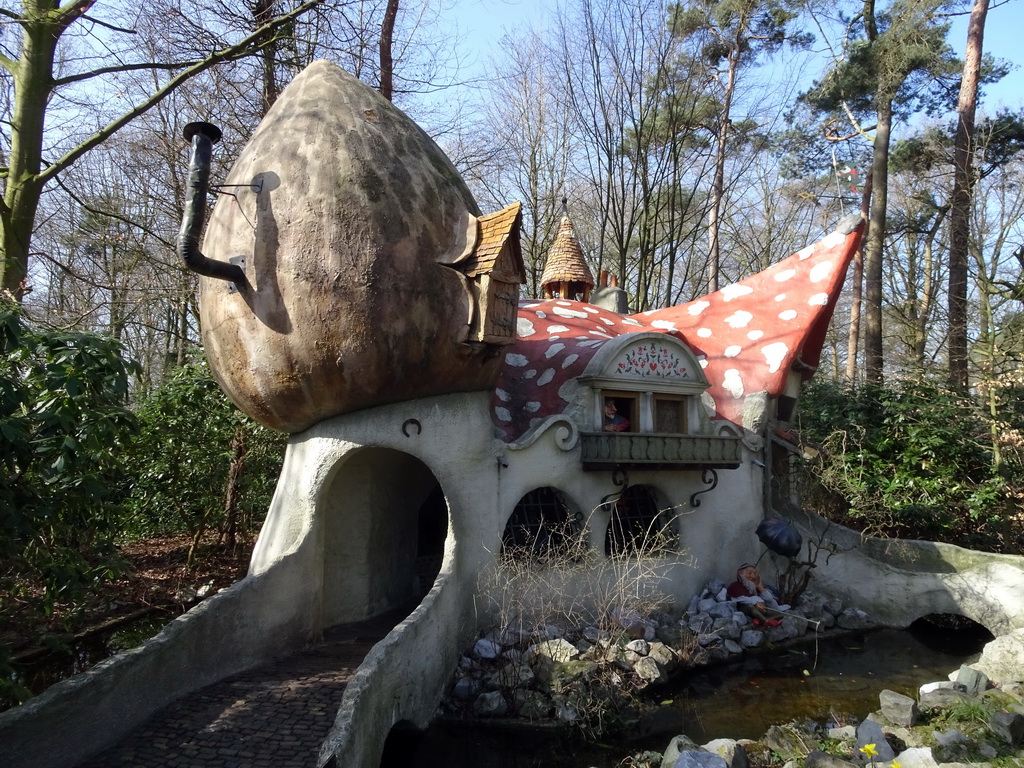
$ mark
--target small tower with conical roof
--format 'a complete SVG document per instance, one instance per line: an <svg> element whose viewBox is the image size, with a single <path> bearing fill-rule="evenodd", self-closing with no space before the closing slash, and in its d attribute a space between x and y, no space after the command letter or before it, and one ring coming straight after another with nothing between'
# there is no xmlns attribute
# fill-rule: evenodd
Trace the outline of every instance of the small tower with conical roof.
<svg viewBox="0 0 1024 768"><path fill-rule="evenodd" d="M541 287L547 299L556 298L588 302L595 283L593 275L587 264L581 247L575 235L573 226L568 214L565 198L563 200L563 217L553 245L548 252L544 271L541 278Z"/></svg>

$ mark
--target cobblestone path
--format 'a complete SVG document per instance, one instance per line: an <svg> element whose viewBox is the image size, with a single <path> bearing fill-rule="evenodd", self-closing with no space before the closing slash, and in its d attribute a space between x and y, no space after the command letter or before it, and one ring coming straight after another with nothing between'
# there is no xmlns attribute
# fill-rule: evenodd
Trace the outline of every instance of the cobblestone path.
<svg viewBox="0 0 1024 768"><path fill-rule="evenodd" d="M78 765L78 768L313 768L322 742L331 727L346 684L372 646L394 626L395 618L378 620L332 629L323 644L231 677L183 697L164 708L114 746Z"/></svg>

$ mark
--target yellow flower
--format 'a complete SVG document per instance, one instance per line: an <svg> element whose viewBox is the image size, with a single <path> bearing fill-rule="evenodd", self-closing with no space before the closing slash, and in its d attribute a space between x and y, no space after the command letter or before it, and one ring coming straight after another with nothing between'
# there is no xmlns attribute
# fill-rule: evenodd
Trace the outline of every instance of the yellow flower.
<svg viewBox="0 0 1024 768"><path fill-rule="evenodd" d="M891 764L891 768L902 768L902 767L898 760L894 759L893 760Z"/></svg>
<svg viewBox="0 0 1024 768"><path fill-rule="evenodd" d="M875 743L869 743L860 748L859 752L860 751L869 757L873 757L878 755Z"/></svg>

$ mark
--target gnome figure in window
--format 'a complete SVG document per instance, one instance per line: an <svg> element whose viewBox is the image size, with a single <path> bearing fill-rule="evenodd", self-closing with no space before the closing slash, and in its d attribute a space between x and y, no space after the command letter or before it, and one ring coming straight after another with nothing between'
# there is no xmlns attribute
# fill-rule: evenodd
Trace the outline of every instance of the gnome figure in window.
<svg viewBox="0 0 1024 768"><path fill-rule="evenodd" d="M623 432L628 430L629 426L629 420L619 413L614 399L606 397L604 409L603 431L612 432Z"/></svg>

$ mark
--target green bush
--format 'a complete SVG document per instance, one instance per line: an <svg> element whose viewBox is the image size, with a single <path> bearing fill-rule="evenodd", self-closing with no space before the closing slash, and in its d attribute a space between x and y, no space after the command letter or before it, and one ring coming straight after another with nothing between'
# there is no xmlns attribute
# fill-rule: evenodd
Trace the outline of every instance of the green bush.
<svg viewBox="0 0 1024 768"><path fill-rule="evenodd" d="M807 385L801 400L801 434L825 448L821 461L811 467L811 481L805 489L804 502L834 519L872 533L946 541L984 549L1003 549L1008 542L1007 490L1006 477L995 469L984 412L969 398L957 394L928 379L893 382L884 387L865 385L853 388L820 379Z"/></svg>
<svg viewBox="0 0 1024 768"><path fill-rule="evenodd" d="M38 330L27 325L15 304L0 304L0 436L3 471L0 475L0 563L0 608L27 591L34 593L31 602L49 613L57 601L73 597L98 580L113 576L117 563L113 543L122 511L115 490L123 473L122 457L137 424L126 402L132 366L123 359L117 341L87 333Z"/></svg>
<svg viewBox="0 0 1024 768"><path fill-rule="evenodd" d="M195 544L211 530L227 537L252 532L263 520L280 470L286 437L263 427L242 415L220 390L204 361L177 368L166 382L137 406L140 432L132 447L131 476L127 486L125 503L129 513L125 521L123 535L129 539L187 532ZM235 501L234 513L228 510L227 498L232 487Z"/></svg>

